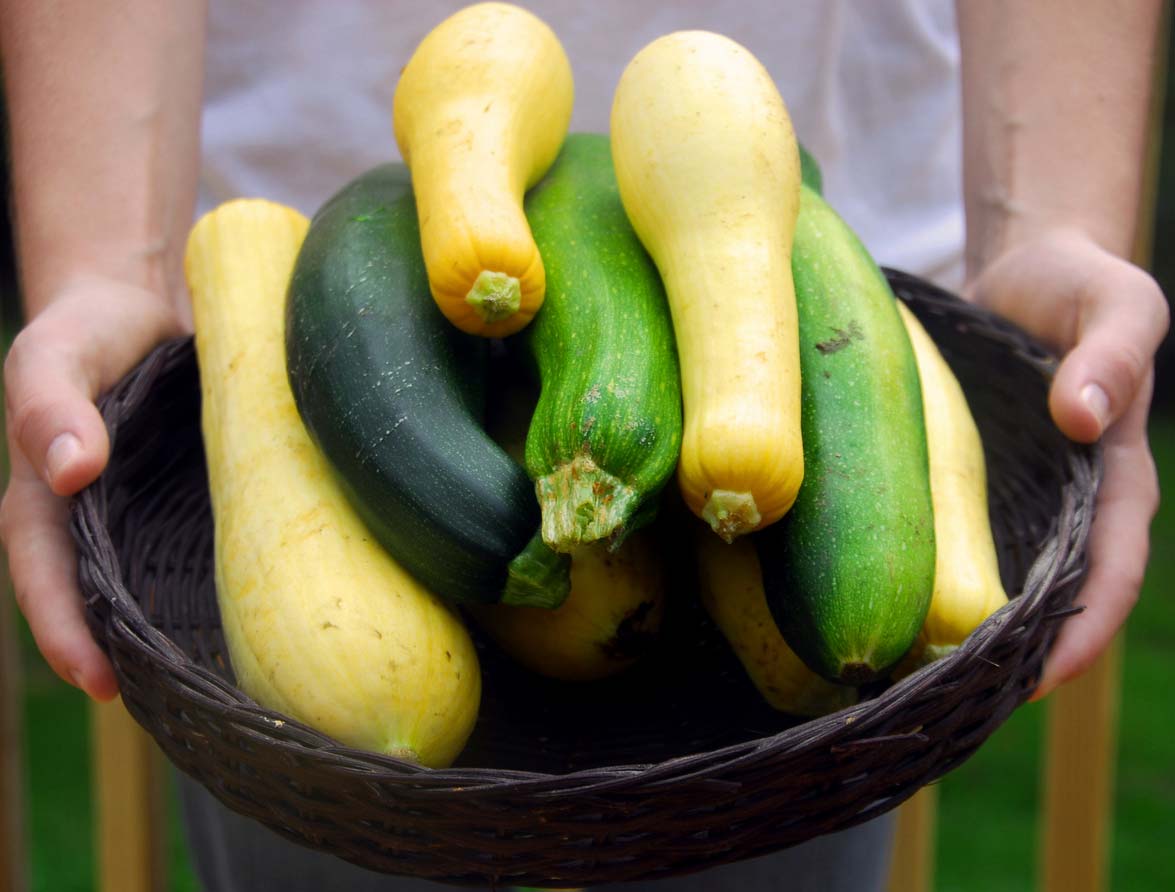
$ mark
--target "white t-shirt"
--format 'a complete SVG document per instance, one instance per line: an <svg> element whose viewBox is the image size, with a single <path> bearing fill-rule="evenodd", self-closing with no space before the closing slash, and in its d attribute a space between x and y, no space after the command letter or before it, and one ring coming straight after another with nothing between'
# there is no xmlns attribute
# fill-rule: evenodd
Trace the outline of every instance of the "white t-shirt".
<svg viewBox="0 0 1175 892"><path fill-rule="evenodd" d="M576 94L571 130L605 132L613 93L625 64L648 42L671 31L697 27L722 33L745 45L769 70L788 108L799 138L822 165L828 199L854 228L879 262L924 275L950 288L959 285L962 271L961 136L957 41L952 0L715 0L677 3L642 0L523 0L560 38L572 63ZM467 0L283 0L213 0L209 21L200 209L246 194L281 201L310 214L348 180L371 166L400 157L392 134L391 105L398 74L425 33Z"/></svg>

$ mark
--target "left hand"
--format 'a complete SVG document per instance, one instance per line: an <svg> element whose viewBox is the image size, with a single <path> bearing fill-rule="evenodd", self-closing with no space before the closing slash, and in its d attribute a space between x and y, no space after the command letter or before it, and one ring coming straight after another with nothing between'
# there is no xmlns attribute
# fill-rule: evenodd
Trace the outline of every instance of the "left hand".
<svg viewBox="0 0 1175 892"><path fill-rule="evenodd" d="M1033 700L1042 698L1059 685L1081 674L1105 651L1137 601L1149 552L1149 527L1158 505L1158 480L1147 437L1147 420L1153 383L1155 353L1169 326L1169 311L1161 290L1146 272L1107 251L1081 230L1055 228L1011 247L986 266L964 289L967 297L1013 321L1063 356L1050 389L1049 408L1057 427L1070 439L1086 444L1101 439L1105 467L1089 544L1089 574L1075 600L1085 611L1065 621L1046 662Z"/></svg>
<svg viewBox="0 0 1175 892"><path fill-rule="evenodd" d="M78 582L75 544L69 529L68 498L96 479L110 457L107 429L94 402L158 343L188 330L188 315L165 296L123 281L92 274L73 277L45 298L44 305L15 338L4 362L6 417L11 473L0 507L0 536L7 551L13 592L39 650L53 669L64 679L98 700L111 700L118 692L114 670L87 627L83 598Z"/></svg>

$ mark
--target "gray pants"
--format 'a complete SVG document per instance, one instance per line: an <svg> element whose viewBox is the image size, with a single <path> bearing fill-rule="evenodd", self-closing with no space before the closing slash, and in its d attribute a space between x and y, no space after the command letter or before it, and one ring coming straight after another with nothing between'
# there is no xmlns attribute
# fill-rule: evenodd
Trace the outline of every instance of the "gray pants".
<svg viewBox="0 0 1175 892"><path fill-rule="evenodd" d="M177 773L180 796L193 865L205 892L417 892L434 892L455 887L423 880L390 876L365 870L334 857L291 843L258 823L228 810L200 785ZM822 837L778 853L674 879L593 887L593 892L780 892L808 892L881 892L885 887L893 830L892 812L868 823L843 832Z"/></svg>

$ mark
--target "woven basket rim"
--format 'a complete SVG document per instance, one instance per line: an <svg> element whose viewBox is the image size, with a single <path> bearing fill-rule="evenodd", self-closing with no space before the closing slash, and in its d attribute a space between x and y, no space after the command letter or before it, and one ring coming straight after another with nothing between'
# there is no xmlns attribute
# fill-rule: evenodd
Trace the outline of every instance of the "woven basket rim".
<svg viewBox="0 0 1175 892"><path fill-rule="evenodd" d="M701 758L726 764L728 759L770 749L783 749L794 743L814 744L822 737L836 736L831 722L837 719L850 722L886 705L894 705L933 683L957 664L970 659L983 659L993 639L993 630L1020 622L1058 582L1067 581L1052 555L1038 555L1026 579L1047 579L1035 597L1025 598L1018 592L956 651L892 685L873 698L771 735L661 762L617 764L606 769L586 768L563 773L513 769L479 768L429 768L396 757L343 745L300 721L284 714L278 719L287 733L301 732L305 745L339 760L338 767L367 772L383 770L396 777L426 775L436 781L427 787L432 792L461 795L484 792L485 787L540 790L547 782L556 781L562 790L582 779L590 781L581 792L604 789L635 774L644 780ZM111 600L121 612L118 620L166 659L186 666L208 689L208 708L251 715L268 724L279 712L258 705L238 689L191 659L164 634L151 624L130 592L120 584ZM1026 356L1043 374L1052 375L1057 360L1044 348L1025 336L1013 323L1003 321L1009 344L1022 352L1026 342L1035 346ZM164 365L191 348L193 337L185 334L158 347L144 363ZM920 287L947 297L954 296L910 274L886 267L884 271L891 280L916 283ZM74 501L74 514L84 518L93 515L94 487L88 487ZM107 531L100 525L86 524L87 532L96 539L101 550L115 551ZM819 738L806 737L805 732L814 722L826 726ZM1100 447L1094 445L1088 449L1100 479ZM622 776L602 785L598 777L604 769ZM113 411L109 395L99 403L105 417ZM1080 451L1068 456L1075 472L1082 461ZM1061 539L1069 531L1058 529L1050 538ZM1076 613L1079 609L1056 614L1058 620ZM1082 568L1069 568L1070 574L1082 573ZM1066 490L1063 497L1071 503L1073 496ZM706 776L703 768L700 773L676 777Z"/></svg>

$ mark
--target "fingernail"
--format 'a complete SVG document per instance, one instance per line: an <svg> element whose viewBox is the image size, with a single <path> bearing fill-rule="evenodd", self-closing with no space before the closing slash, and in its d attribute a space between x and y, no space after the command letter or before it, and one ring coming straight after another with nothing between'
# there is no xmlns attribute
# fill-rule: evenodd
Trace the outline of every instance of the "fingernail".
<svg viewBox="0 0 1175 892"><path fill-rule="evenodd" d="M1081 392L1081 399L1098 421L1099 433L1105 430L1110 421L1110 405L1108 396L1099 385L1091 383L1085 386Z"/></svg>
<svg viewBox="0 0 1175 892"><path fill-rule="evenodd" d="M50 482L55 481L82 451L79 439L73 433L61 433L51 443L46 453L46 473Z"/></svg>
<svg viewBox="0 0 1175 892"><path fill-rule="evenodd" d="M68 674L74 686L81 690L85 691L80 672L77 670L70 670Z"/></svg>

